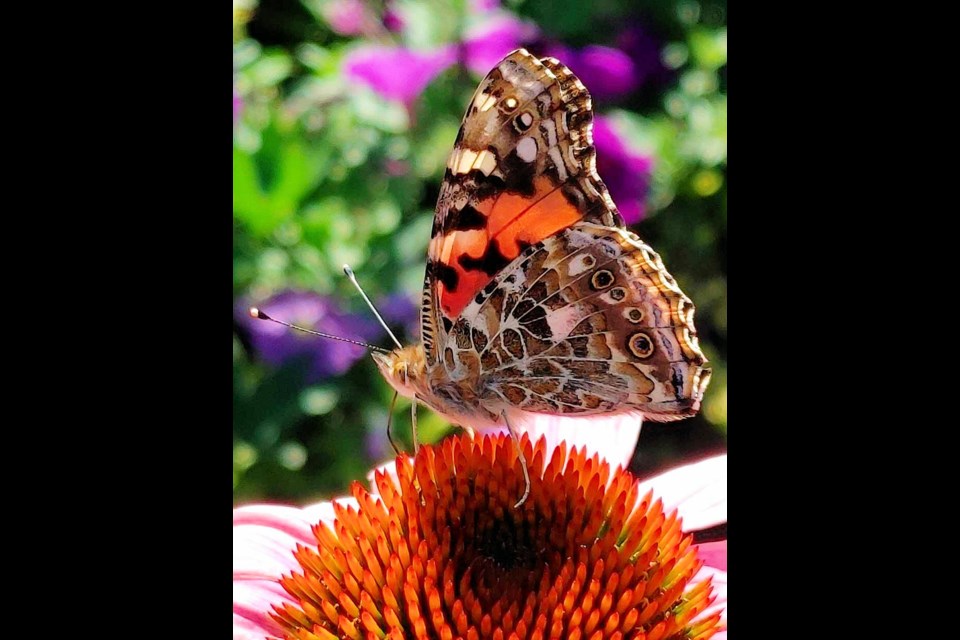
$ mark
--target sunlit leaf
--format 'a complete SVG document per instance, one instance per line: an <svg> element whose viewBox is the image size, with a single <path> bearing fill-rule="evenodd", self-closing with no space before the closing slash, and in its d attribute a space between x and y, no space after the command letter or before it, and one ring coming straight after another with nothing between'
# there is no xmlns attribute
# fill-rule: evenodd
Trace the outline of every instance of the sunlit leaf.
<svg viewBox="0 0 960 640"><path fill-rule="evenodd" d="M725 28L715 29L698 28L691 31L688 40L693 58L698 65L715 70L727 63L727 34Z"/></svg>

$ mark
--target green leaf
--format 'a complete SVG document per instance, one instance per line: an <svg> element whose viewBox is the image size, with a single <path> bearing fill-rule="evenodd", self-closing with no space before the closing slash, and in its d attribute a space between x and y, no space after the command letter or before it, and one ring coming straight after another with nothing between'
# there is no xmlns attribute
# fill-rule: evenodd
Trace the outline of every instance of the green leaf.
<svg viewBox="0 0 960 640"><path fill-rule="evenodd" d="M439 117L435 120L430 128L424 131L421 137L414 141L413 156L413 168L418 178L434 181L439 181L444 171L447 160L460 127L460 122L452 118Z"/></svg>
<svg viewBox="0 0 960 640"><path fill-rule="evenodd" d="M274 124L264 131L262 147L254 155L235 147L234 152L234 213L236 218L246 223L255 235L266 236L273 232L279 224L294 215L302 201L318 182L320 169L326 164L324 155L309 152L302 140L294 135L287 136L280 133Z"/></svg>
<svg viewBox="0 0 960 640"><path fill-rule="evenodd" d="M725 28L713 29L697 28L690 32L688 41L693 59L698 65L715 71L727 63L727 33Z"/></svg>
<svg viewBox="0 0 960 640"><path fill-rule="evenodd" d="M405 43L415 48L431 48L457 40L465 10L465 0L398 0L393 7L400 12L405 22L403 33Z"/></svg>
<svg viewBox="0 0 960 640"><path fill-rule="evenodd" d="M245 390L243 385L234 384L234 434L261 451L272 448L280 438L302 415L299 401L307 365L304 359L291 361L278 369L267 372L259 383L250 390Z"/></svg>
<svg viewBox="0 0 960 640"><path fill-rule="evenodd" d="M244 74L248 77L254 87L273 87L289 77L293 69L292 61L289 55L285 52L277 50L271 50L263 54L260 58L253 62L244 70Z"/></svg>

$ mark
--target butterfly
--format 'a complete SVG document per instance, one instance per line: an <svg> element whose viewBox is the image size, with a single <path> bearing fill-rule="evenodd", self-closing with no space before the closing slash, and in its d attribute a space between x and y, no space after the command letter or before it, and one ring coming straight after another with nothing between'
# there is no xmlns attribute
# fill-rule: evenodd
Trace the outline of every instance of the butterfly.
<svg viewBox="0 0 960 640"><path fill-rule="evenodd" d="M400 394L424 405L466 429L485 429L506 423L513 437L540 414L586 417L601 414L635 414L638 418L665 422L697 413L710 377L694 325L694 306L667 271L659 255L628 229L596 170L591 97L579 79L557 59L536 57L520 48L500 61L479 85L468 106L446 167L429 243L422 298L421 343L371 355L387 381Z"/></svg>

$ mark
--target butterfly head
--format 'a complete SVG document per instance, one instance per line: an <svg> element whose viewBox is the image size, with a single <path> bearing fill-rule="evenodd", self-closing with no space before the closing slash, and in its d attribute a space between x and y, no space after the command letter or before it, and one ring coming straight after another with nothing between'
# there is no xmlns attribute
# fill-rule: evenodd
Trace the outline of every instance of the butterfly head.
<svg viewBox="0 0 960 640"><path fill-rule="evenodd" d="M422 345L412 345L394 350L388 353L375 352L371 354L381 373L395 390L405 397L411 398L415 396L423 397L426 390L426 364Z"/></svg>

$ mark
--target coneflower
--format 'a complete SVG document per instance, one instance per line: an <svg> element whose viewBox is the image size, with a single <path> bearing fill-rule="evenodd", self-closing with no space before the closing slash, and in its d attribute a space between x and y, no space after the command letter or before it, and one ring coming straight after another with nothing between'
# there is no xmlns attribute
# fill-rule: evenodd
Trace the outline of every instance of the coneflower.
<svg viewBox="0 0 960 640"><path fill-rule="evenodd" d="M285 638L504 639L652 639L675 638L706 640L724 628L725 594L716 592L689 533L685 533L676 511L665 512L655 480L649 491L630 474L578 449L548 448L543 438L534 447L525 436L522 441L532 480L530 497L519 510L512 507L523 488L523 477L512 442L506 435L487 435L473 439L465 435L422 448L415 458L396 458L395 473L375 472L373 494L354 482L351 498L321 506L285 532L295 541L294 561L280 571L266 564L263 579L273 570L276 580L263 598L277 604L241 609L238 637L249 637L242 629ZM674 484L685 481L682 468L671 472ZM302 524L312 517L317 519L308 536ZM725 571L714 572L725 584ZM284 552L279 544L275 565ZM691 484L682 491L696 493Z"/></svg>

